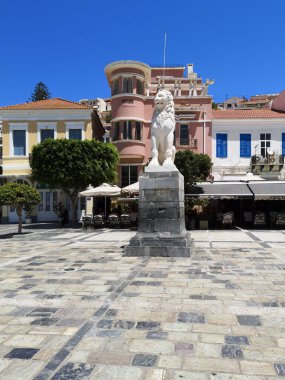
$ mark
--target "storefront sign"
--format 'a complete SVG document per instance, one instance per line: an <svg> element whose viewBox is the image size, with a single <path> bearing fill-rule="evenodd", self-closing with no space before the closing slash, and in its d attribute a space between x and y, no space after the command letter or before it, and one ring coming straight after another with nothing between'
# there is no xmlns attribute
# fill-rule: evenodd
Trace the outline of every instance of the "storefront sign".
<svg viewBox="0 0 285 380"><path fill-rule="evenodd" d="M255 200L285 200L285 195L255 195Z"/></svg>

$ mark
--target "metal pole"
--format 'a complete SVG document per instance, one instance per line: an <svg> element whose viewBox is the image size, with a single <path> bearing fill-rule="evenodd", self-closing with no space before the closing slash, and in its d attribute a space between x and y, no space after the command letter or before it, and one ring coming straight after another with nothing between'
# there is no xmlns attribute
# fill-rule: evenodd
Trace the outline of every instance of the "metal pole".
<svg viewBox="0 0 285 380"><path fill-rule="evenodd" d="M163 76L164 78L165 72L166 58L166 31L164 34L164 63Z"/></svg>

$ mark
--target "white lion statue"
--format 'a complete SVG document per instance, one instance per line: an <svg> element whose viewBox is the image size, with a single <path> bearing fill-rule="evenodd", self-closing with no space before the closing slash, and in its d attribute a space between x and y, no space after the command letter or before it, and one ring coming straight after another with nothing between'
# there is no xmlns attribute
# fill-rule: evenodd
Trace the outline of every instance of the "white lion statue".
<svg viewBox="0 0 285 380"><path fill-rule="evenodd" d="M148 166L151 167L162 165L164 167L176 168L174 164L175 152L175 148L173 145L175 125L175 117L173 97L169 91L165 90L160 90L155 97L154 102L154 110L151 127L151 140L152 158Z"/></svg>

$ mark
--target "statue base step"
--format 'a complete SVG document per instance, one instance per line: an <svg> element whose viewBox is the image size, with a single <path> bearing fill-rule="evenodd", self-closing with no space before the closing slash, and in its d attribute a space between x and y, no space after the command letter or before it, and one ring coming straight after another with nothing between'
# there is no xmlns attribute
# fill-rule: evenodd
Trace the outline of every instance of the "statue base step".
<svg viewBox="0 0 285 380"><path fill-rule="evenodd" d="M124 247L124 256L147 256L158 257L156 256L165 257L190 257L192 251L193 245L193 241L188 233L184 236L151 236L152 234L137 233L131 240L129 245Z"/></svg>

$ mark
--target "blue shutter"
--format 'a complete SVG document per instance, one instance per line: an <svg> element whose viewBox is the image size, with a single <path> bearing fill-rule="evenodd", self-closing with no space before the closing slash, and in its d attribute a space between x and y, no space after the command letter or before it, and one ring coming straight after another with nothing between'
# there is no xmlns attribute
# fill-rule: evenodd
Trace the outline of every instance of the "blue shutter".
<svg viewBox="0 0 285 380"><path fill-rule="evenodd" d="M217 135L216 133L216 157L225 158L227 157L227 134L218 133Z"/></svg>
<svg viewBox="0 0 285 380"><path fill-rule="evenodd" d="M240 157L251 157L251 134L240 134Z"/></svg>
<svg viewBox="0 0 285 380"><path fill-rule="evenodd" d="M25 156L26 154L26 131L24 130L14 130L13 133L13 137L14 155L17 156Z"/></svg>
<svg viewBox="0 0 285 380"><path fill-rule="evenodd" d="M285 133L282 133L282 155L285 156Z"/></svg>

